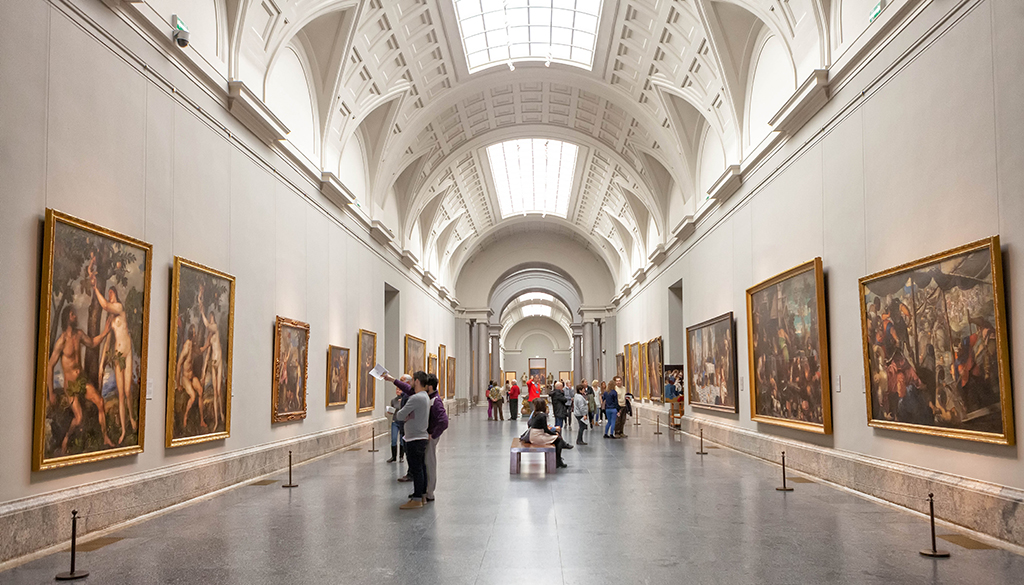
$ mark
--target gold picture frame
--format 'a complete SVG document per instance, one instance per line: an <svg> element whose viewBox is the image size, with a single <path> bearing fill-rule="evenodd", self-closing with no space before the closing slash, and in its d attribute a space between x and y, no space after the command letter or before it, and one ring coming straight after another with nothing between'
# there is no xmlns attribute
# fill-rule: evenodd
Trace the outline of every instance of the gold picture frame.
<svg viewBox="0 0 1024 585"><path fill-rule="evenodd" d="M427 364L426 361L426 341L410 334L406 334L404 340L404 372L411 375L418 371L426 371Z"/></svg>
<svg viewBox="0 0 1024 585"><path fill-rule="evenodd" d="M447 368L446 375L447 379L446 384L446 398L451 399L455 397L456 362L456 358L452 356L447 358Z"/></svg>
<svg viewBox="0 0 1024 585"><path fill-rule="evenodd" d="M146 381L151 271L152 270L152 245L53 209L45 209L32 465L33 472L144 452ZM125 433L120 438L112 435L106 422L107 399L102 396L105 366L109 366L116 385L118 364L122 375L132 368L133 374L127 388L116 392L119 402L123 393L130 421L136 410L135 426L131 437L123 423L124 416L118 408L119 422ZM84 427L92 423L85 411L75 423L74 407L80 396L93 406L99 400L103 413L97 406L96 428L103 440L97 443ZM86 328L95 331L91 335L78 326L78 313L85 311ZM133 368L125 364L128 357L139 359L139 376L136 378ZM107 328L120 317L120 339ZM79 373L73 382L67 382L66 366ZM87 307L76 307L76 297L81 301L83 296L92 298ZM81 346L85 344L87 362L82 361ZM75 346L68 352L62 351L69 342ZM100 286L106 287L106 293L96 294ZM61 380L61 395L58 395L56 383ZM137 408L132 405L132 396L137 397ZM115 348L128 342L124 351ZM92 408L79 406L79 412ZM101 325L106 312L106 326ZM114 300L108 298L113 290Z"/></svg>
<svg viewBox="0 0 1024 585"><path fill-rule="evenodd" d="M516 377L517 371L505 371L503 374L503 382L508 383L514 383L518 381Z"/></svg>
<svg viewBox="0 0 1024 585"><path fill-rule="evenodd" d="M357 354L358 358L357 375L357 414L371 412L375 409L376 389L376 379L369 373L376 366L376 332L360 329L357 338Z"/></svg>
<svg viewBox="0 0 1024 585"><path fill-rule="evenodd" d="M627 392L631 394L638 399L642 390L641 382L642 376L642 364L640 360L640 342L635 342L629 345L629 373L630 379L627 388Z"/></svg>
<svg viewBox="0 0 1024 585"><path fill-rule="evenodd" d="M566 381L569 386L574 386L574 376L572 371L558 371L558 379L561 381Z"/></svg>
<svg viewBox="0 0 1024 585"><path fill-rule="evenodd" d="M641 366L640 371L640 391L639 395L633 395L641 401L649 398L650 392L649 386L650 376L650 368L648 350L648 342L642 342L640 345L640 362Z"/></svg>
<svg viewBox="0 0 1024 585"><path fill-rule="evenodd" d="M663 342L662 337L658 336L648 341L647 345L648 367L648 379L649 379L647 396L652 402L657 401L664 402L664 365Z"/></svg>
<svg viewBox="0 0 1024 585"><path fill-rule="evenodd" d="M439 344L438 351L438 365L439 371L437 372L439 388L438 389L438 394L443 398L447 396L447 373L446 369L447 365L447 355L446 346L443 344Z"/></svg>
<svg viewBox="0 0 1024 585"><path fill-rule="evenodd" d="M909 262L859 279L868 426L945 437L1013 446L1015 437L1000 240L994 236Z"/></svg>
<svg viewBox="0 0 1024 585"><path fill-rule="evenodd" d="M349 379L350 349L329 344L327 351L327 368L325 398L326 407L342 406L348 403Z"/></svg>
<svg viewBox="0 0 1024 585"><path fill-rule="evenodd" d="M275 323L271 422L276 423L305 419L307 412L309 324L277 315Z"/></svg>
<svg viewBox="0 0 1024 585"><path fill-rule="evenodd" d="M427 367L426 371L428 374L432 374L436 376L438 372L438 359L437 355L433 354L429 354L427 360Z"/></svg>
<svg viewBox="0 0 1024 585"><path fill-rule="evenodd" d="M739 412L735 334L735 322L733 313L729 312L686 328L686 376L689 402L692 407L735 413ZM712 397L717 388L718 398Z"/></svg>
<svg viewBox="0 0 1024 585"><path fill-rule="evenodd" d="M223 439L230 437L235 285L235 277L204 265L176 256L174 260L171 290L171 302L165 418L165 446L169 448ZM203 411L208 377L211 383L214 425L212 430L200 432L204 426L208 429ZM195 353L209 345L200 376L195 376ZM197 404L199 425L193 428L189 423L190 403ZM190 364L191 376L180 370L179 364ZM206 290L213 290L213 306L207 311L211 299L206 298ZM203 327L206 342L200 342L198 325ZM186 290L189 298L187 308L183 304L182 293ZM226 320L226 331L219 330ZM197 383L202 391L194 392ZM195 434L190 434L189 428L195 429ZM224 430L219 430L222 419Z"/></svg>
<svg viewBox="0 0 1024 585"><path fill-rule="evenodd" d="M832 434L827 324L822 260L818 257L746 289L751 412L751 420L822 434ZM790 384L794 397L786 398L776 381L774 390L770 382L775 381L775 372L790 370L794 360L807 360L806 388L799 388L803 381ZM800 325L801 332L796 334L796 317L791 311L798 306L803 313ZM774 368L766 367L769 362L785 362ZM784 414L801 410L800 418ZM758 362L766 365L759 373ZM759 379L760 373L766 377L765 383ZM804 350L810 355L797 355ZM758 401L763 393L766 400ZM776 331L773 342L771 331ZM815 379L819 388L815 391ZM807 306L813 301L814 308Z"/></svg>

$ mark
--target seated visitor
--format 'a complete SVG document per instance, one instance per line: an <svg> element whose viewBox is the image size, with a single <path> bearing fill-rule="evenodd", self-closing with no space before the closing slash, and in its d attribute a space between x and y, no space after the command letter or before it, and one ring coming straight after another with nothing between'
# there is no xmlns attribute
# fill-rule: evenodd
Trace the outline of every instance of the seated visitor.
<svg viewBox="0 0 1024 585"><path fill-rule="evenodd" d="M544 399L539 398L533 401L533 413L529 421L529 444L537 446L554 445L556 449L556 464L559 469L568 467L562 459L562 450L575 448L566 442L559 435L560 427L553 428L548 427L547 404Z"/></svg>

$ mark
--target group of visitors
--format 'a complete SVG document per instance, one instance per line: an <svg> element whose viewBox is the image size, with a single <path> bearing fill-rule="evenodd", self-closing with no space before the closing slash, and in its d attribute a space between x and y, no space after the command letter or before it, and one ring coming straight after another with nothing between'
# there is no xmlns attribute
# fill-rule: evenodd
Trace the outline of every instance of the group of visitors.
<svg viewBox="0 0 1024 585"><path fill-rule="evenodd" d="M449 423L443 400L438 392L438 379L436 375L418 371L410 375L405 373L398 379L386 374L383 379L394 383L396 387L396 396L386 410L391 421L391 457L388 462L401 461L403 455L408 455L408 471L398 482L413 482L413 493L409 495L409 501L399 507L404 510L422 508L427 502L433 502L437 476L437 444Z"/></svg>
<svg viewBox="0 0 1024 585"><path fill-rule="evenodd" d="M499 386L493 379L489 384L486 396L488 403L488 420L505 421L503 408L504 403L508 402L509 417L511 421L517 420L519 412L519 401L522 390L515 380L506 381L503 386ZM524 406L524 414L528 404L540 395L540 391L532 380L527 383L530 395L527 402Z"/></svg>

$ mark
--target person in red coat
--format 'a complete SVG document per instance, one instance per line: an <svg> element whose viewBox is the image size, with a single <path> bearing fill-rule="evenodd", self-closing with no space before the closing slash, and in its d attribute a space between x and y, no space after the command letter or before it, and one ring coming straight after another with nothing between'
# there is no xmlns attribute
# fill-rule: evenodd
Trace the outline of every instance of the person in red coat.
<svg viewBox="0 0 1024 585"><path fill-rule="evenodd" d="M516 381L512 381L508 394L510 416L510 420L516 420L518 415L518 401L521 391Z"/></svg>

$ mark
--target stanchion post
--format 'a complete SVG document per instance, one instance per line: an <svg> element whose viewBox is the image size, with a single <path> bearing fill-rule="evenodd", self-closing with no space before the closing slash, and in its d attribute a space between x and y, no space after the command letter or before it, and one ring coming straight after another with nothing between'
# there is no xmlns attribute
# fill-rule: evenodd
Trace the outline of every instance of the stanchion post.
<svg viewBox="0 0 1024 585"><path fill-rule="evenodd" d="M656 435L660 435L663 434L660 430L660 413L657 417L657 424L655 433L652 434Z"/></svg>
<svg viewBox="0 0 1024 585"><path fill-rule="evenodd" d="M700 439L700 446L699 451L695 453L702 456L708 454L705 450L703 446L703 428L699 429Z"/></svg>
<svg viewBox="0 0 1024 585"><path fill-rule="evenodd" d="M76 551L77 529L77 510L72 510L71 554L70 571L65 573L61 573L55 576L55 579L59 581L71 580L75 580L87 577L89 575L88 571L80 571L76 570Z"/></svg>
<svg viewBox="0 0 1024 585"><path fill-rule="evenodd" d="M373 453L379 452L378 451L375 446L375 435L376 435L375 431L376 430L371 427L371 448L367 451Z"/></svg>
<svg viewBox="0 0 1024 585"><path fill-rule="evenodd" d="M942 550L937 550L936 545L935 519L934 506L934 494L929 492L929 511L931 534L931 550L928 549L920 551L921 555L934 558L946 558L950 557L950 552Z"/></svg>
<svg viewBox="0 0 1024 585"><path fill-rule="evenodd" d="M292 451L289 451L289 458L288 473L289 477L288 484L281 486L284 488L293 488L298 487L297 484L294 484L292 478Z"/></svg>
<svg viewBox="0 0 1024 585"><path fill-rule="evenodd" d="M783 486L775 488L777 491L786 492L793 491L793 488L787 486L786 470L785 455L785 451L782 451L782 470Z"/></svg>

